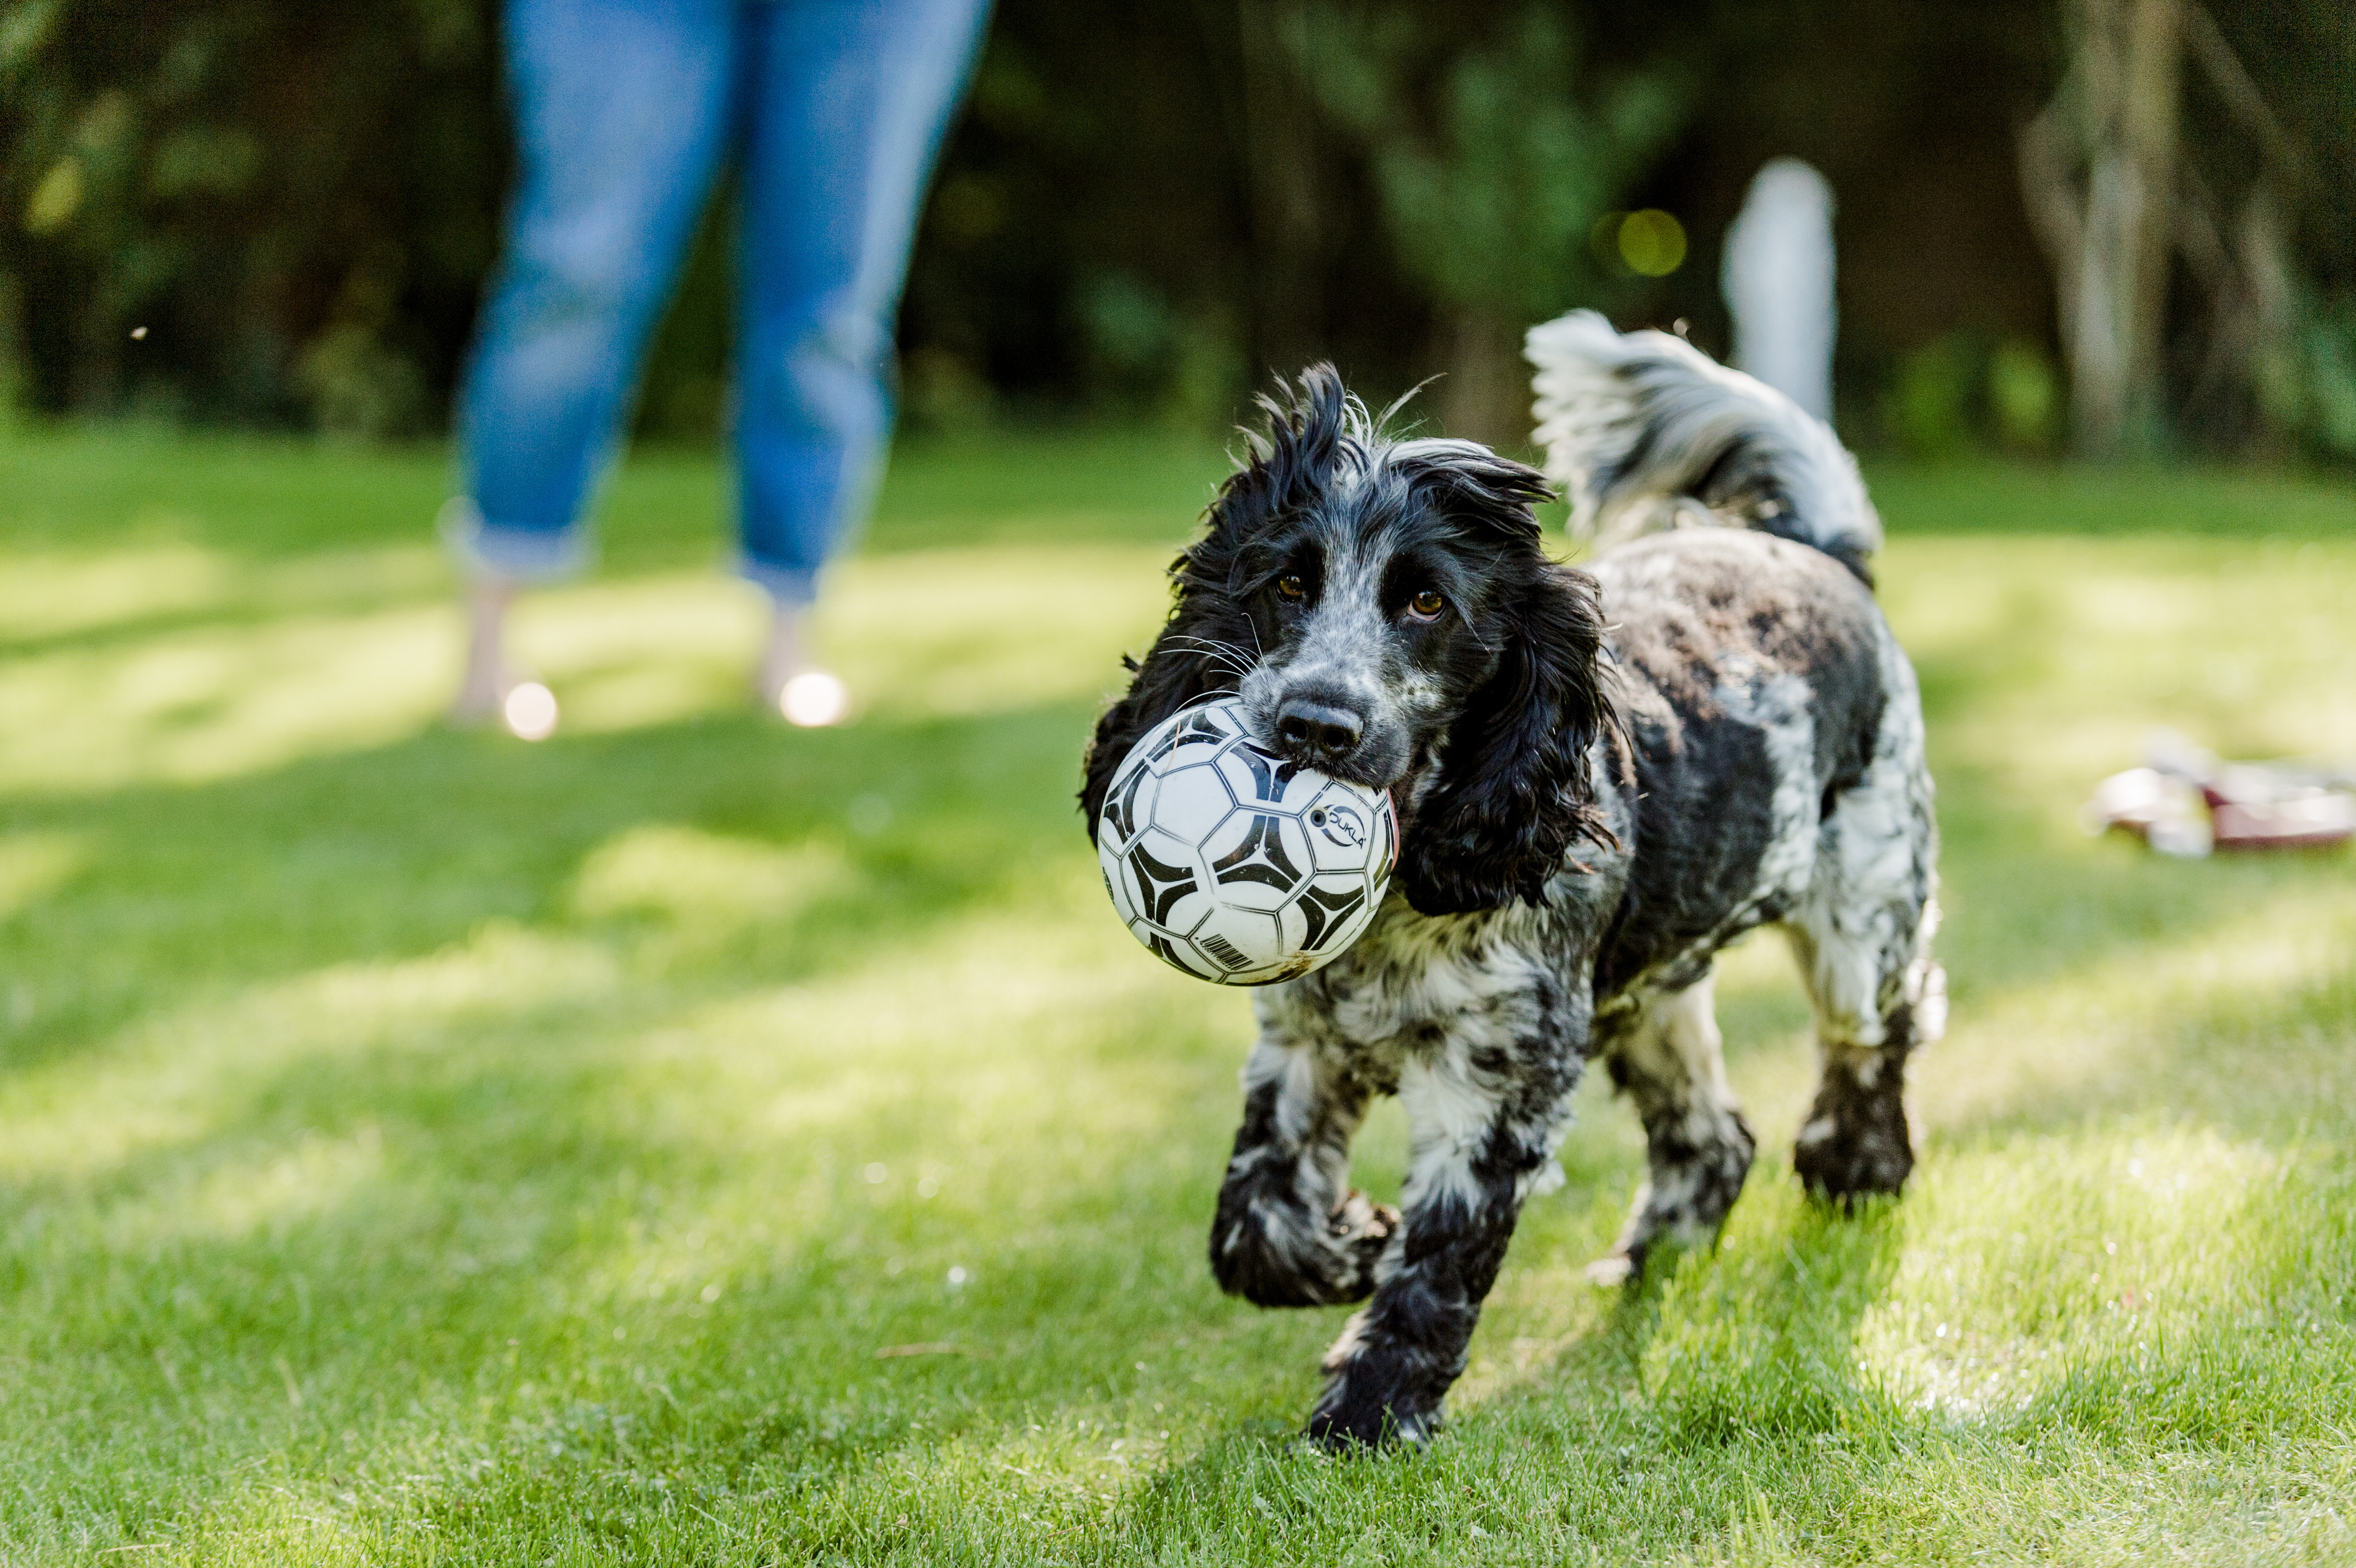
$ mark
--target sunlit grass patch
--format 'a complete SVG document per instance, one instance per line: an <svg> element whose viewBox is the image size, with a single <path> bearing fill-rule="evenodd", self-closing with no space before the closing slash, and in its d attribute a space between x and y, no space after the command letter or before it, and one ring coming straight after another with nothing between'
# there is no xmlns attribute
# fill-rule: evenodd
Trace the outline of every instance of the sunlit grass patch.
<svg viewBox="0 0 2356 1568"><path fill-rule="evenodd" d="M1071 800L1087 722L1167 603L1162 569L1220 463L1146 437L951 446L905 462L870 543L829 588L819 638L860 702L847 729L794 733L755 714L744 691L760 604L714 571L716 471L674 454L618 477L605 571L527 604L521 643L562 701L565 725L541 746L442 730L456 623L427 528L442 463L207 440L169 448L88 433L15 440L0 598L0 1559L46 1563L1794 1563L2356 1561L2356 865L2345 854L2176 863L2076 831L2077 801L2164 721L2234 752L2355 752L2356 504L2329 485L1997 469L1886 475L1882 597L1922 667L1942 803L1953 1029L1913 1066L1921 1168L1905 1199L1844 1216L1802 1197L1787 1158L1814 1071L1807 1013L1780 940L1748 941L1720 965L1730 1066L1762 1157L1722 1242L1616 1294L1585 1285L1642 1172L1634 1118L1592 1081L1563 1157L1570 1185L1530 1206L1432 1448L1353 1464L1295 1441L1338 1311L1264 1313L1218 1296L1202 1249L1233 1126L1248 1000L1153 965L1108 916ZM1405 1129L1381 1111L1356 1150L1361 1182L1396 1192Z"/></svg>
<svg viewBox="0 0 2356 1568"><path fill-rule="evenodd" d="M234 592L235 564L218 552L183 544L79 552L14 551L5 581L0 582L0 627L9 643L31 643L220 606Z"/></svg>
<svg viewBox="0 0 2356 1568"><path fill-rule="evenodd" d="M2169 538L2136 542L2018 538L1903 539L1890 553L1880 592L1922 673L1926 705L1943 743L2020 791L2051 798L2140 760L2147 731L2161 724L2184 731L2231 756L2296 754L2327 749L2356 731L2356 682L2348 678L2344 596L2356 573L2356 539L2245 542Z"/></svg>
<svg viewBox="0 0 2356 1568"><path fill-rule="evenodd" d="M2293 1211L2323 1201L2345 1182L2346 1172L2306 1170L2261 1146L2161 1124L2063 1140L2024 1134L1954 1150L1923 1186L1921 1220L1944 1243L1910 1253L1858 1328L1860 1363L1879 1369L1897 1400L1971 1415L2059 1397L2073 1379L2115 1357L2141 1360L2249 1312L2272 1313L2291 1281L2275 1276L2276 1227Z"/></svg>
<svg viewBox="0 0 2356 1568"><path fill-rule="evenodd" d="M20 655L0 668L0 787L45 793L230 777L332 752L351 752L414 736L434 724L456 679L455 622L444 573L402 573L396 603L328 614L273 597L224 622L178 623L140 638L70 644ZM1102 651L1150 621L1166 598L1160 549L1097 545L1058 552L951 550L845 566L820 618L819 639L838 659L862 710L887 719L982 715L1106 693L1112 684ZM516 618L519 659L558 693L568 734L610 733L746 709L761 613L754 591L708 573L560 588L528 601ZM176 578L181 563L168 553L141 568L160 588ZM112 581L80 591L90 614L104 613L114 592ZM70 582L51 584L69 613L76 597Z"/></svg>
<svg viewBox="0 0 2356 1568"><path fill-rule="evenodd" d="M0 785L17 794L111 789L147 781L196 782L280 766L327 748L352 750L412 734L438 709L456 672L447 613L420 607L329 618L300 614L256 627L193 626L125 645L73 647L14 658L0 672Z"/></svg>
<svg viewBox="0 0 2356 1568"><path fill-rule="evenodd" d="M90 859L91 849L84 837L64 832L35 832L14 834L0 839L0 920L14 917L59 891Z"/></svg>
<svg viewBox="0 0 2356 1568"><path fill-rule="evenodd" d="M618 978L610 952L581 941L492 923L463 945L412 959L341 964L289 981L208 995L145 1016L113 1038L90 1041L83 1058L0 1078L0 1108L15 1133L0 1148L0 1168L16 1179L104 1172L145 1149L187 1146L232 1130L252 1116L254 1093L291 1072L384 1051L447 1051L498 1016L592 1007L613 994Z"/></svg>
<svg viewBox="0 0 2356 1568"><path fill-rule="evenodd" d="M677 826L655 824L629 829L597 848L584 861L572 896L573 910L587 920L635 919L658 924L662 934L640 950L659 964L669 950L706 948L735 938L762 924L790 923L856 891L860 875L839 844L820 841L788 848Z"/></svg>

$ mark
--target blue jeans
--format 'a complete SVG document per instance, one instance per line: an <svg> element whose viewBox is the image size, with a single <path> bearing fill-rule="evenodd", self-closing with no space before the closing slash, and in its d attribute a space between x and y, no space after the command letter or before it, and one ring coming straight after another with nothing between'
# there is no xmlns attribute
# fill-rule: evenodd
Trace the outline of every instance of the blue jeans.
<svg viewBox="0 0 2356 1568"><path fill-rule="evenodd" d="M890 423L892 330L925 183L979 39L989 0L507 0L505 44L519 140L520 170L501 260L461 391L459 419L467 499L452 516L452 543L476 568L527 581L564 574L587 556L581 515L616 444L647 348L722 165L734 162L743 188L734 432L744 572L785 602L809 603L819 571L870 496Z"/></svg>

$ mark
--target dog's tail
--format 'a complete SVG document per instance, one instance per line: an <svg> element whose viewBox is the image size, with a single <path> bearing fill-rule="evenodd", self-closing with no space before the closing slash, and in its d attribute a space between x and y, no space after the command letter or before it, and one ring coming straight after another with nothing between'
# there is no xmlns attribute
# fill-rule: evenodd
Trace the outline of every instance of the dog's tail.
<svg viewBox="0 0 2356 1568"><path fill-rule="evenodd" d="M1719 365L1678 337L1653 330L1620 334L1594 311L1576 311L1528 331L1525 352L1534 366L1536 441L1544 448L1546 475L1567 487L1574 503L1572 530L1601 545L1670 528L1705 524L1753 528L1808 544L1834 557L1869 582L1868 559L1882 543L1882 530L1853 459L1826 425L1755 379Z"/></svg>

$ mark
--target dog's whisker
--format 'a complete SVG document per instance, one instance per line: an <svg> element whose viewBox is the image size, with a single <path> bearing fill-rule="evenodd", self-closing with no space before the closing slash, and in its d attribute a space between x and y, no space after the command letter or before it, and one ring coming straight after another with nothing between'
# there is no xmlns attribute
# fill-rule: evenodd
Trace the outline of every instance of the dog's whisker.
<svg viewBox="0 0 2356 1568"><path fill-rule="evenodd" d="M1172 712L1184 712L1239 697L1239 690L1233 686L1212 688L1198 697L1181 705Z"/></svg>
<svg viewBox="0 0 2356 1568"><path fill-rule="evenodd" d="M1172 640L1192 644L1202 649L1228 654L1237 657L1245 657L1245 651L1239 645L1225 640L1206 638L1183 634L1172 634Z"/></svg>
<svg viewBox="0 0 2356 1568"><path fill-rule="evenodd" d="M1231 672L1239 681L1248 677L1256 667L1257 661L1237 645L1228 642L1181 634L1172 634L1171 641L1192 645L1205 653L1214 667Z"/></svg>

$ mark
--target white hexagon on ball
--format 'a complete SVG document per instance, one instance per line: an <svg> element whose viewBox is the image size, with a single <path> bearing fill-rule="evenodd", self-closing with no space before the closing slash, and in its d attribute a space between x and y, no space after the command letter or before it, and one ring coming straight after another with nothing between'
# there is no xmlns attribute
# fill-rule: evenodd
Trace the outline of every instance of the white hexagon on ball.
<svg viewBox="0 0 2356 1568"><path fill-rule="evenodd" d="M1182 972L1224 984L1259 985L1296 977L1333 960L1364 933L1380 905L1396 857L1398 828L1388 795L1303 768L1256 745L1232 700L1200 705L1171 718L1141 738L1115 772L1098 826L1098 862L1117 912L1141 943Z"/></svg>

